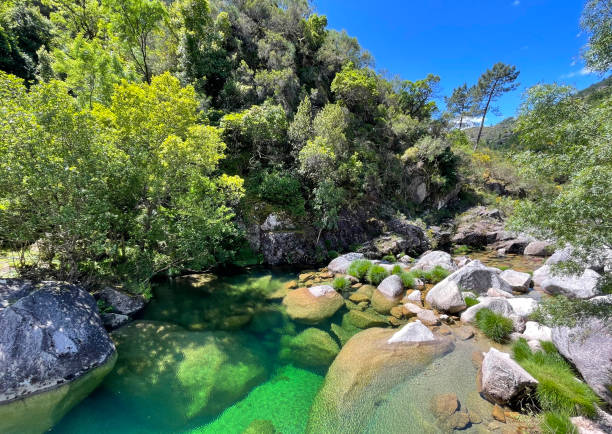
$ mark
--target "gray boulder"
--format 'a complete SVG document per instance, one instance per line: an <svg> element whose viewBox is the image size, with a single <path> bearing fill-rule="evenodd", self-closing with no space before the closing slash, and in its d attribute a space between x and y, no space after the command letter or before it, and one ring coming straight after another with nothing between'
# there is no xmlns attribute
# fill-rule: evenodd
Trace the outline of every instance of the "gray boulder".
<svg viewBox="0 0 612 434"><path fill-rule="evenodd" d="M521 396L527 393L537 385L538 381L522 368L518 363L511 359L510 354L499 351L491 347L484 357L481 368L481 392L484 397L497 404L504 405L515 401L521 398Z"/></svg>
<svg viewBox="0 0 612 434"><path fill-rule="evenodd" d="M94 297L78 286L55 282L44 282L36 284L16 279L0 280L0 381L0 432L17 432L25 426L37 426L34 430L45 431L97 386L103 378L112 368L116 359L115 347L102 324ZM33 399L39 404L28 404ZM42 394L46 395L46 399L41 399Z"/></svg>
<svg viewBox="0 0 612 434"><path fill-rule="evenodd" d="M499 276L502 280L506 281L509 284L513 291L523 292L527 292L531 284L531 278L530 274L516 271L511 269L509 269L501 272Z"/></svg>
<svg viewBox="0 0 612 434"><path fill-rule="evenodd" d="M401 278L397 275L392 275L387 277L379 284L377 288L381 293L390 298L395 298L399 296L402 292L403 286Z"/></svg>
<svg viewBox="0 0 612 434"><path fill-rule="evenodd" d="M123 315L133 315L141 311L145 306L145 302L143 298L139 296L132 296L111 287L106 287L96 293L95 297L112 307L114 313L117 313Z"/></svg>
<svg viewBox="0 0 612 434"><path fill-rule="evenodd" d="M560 294L572 298L579 298L584 299L593 297L599 294L598 282L601 276L596 272L590 269L585 269L581 276L572 275L549 274L546 278L541 281L540 286L547 292L555 295Z"/></svg>
<svg viewBox="0 0 612 434"><path fill-rule="evenodd" d="M430 289L426 296L425 300L434 308L441 311L452 313L460 312L466 308L465 302L462 296L460 288L456 282L447 278L440 282Z"/></svg>
<svg viewBox="0 0 612 434"><path fill-rule="evenodd" d="M346 274L349 267L352 262L359 259L363 259L363 253L348 253L337 257L329 263L327 267L330 272L341 274Z"/></svg>
<svg viewBox="0 0 612 434"><path fill-rule="evenodd" d="M544 257L548 255L550 248L550 243L543 241L531 241L525 248L523 254L527 256L535 256Z"/></svg>
<svg viewBox="0 0 612 434"><path fill-rule="evenodd" d="M449 271L454 271L458 268L454 261L449 253L441 251L432 251L421 256L417 261L412 268L414 269L428 271L432 270L434 267L439 266Z"/></svg>
<svg viewBox="0 0 612 434"><path fill-rule="evenodd" d="M521 317L526 318L537 309L538 303L535 299L527 297L515 297L507 300L512 308L515 314Z"/></svg>
<svg viewBox="0 0 612 434"><path fill-rule="evenodd" d="M478 294L486 293L489 287L511 293L513 288L504 280L499 277L499 269L485 266L481 261L474 260L445 278L439 285L451 281L455 283L459 287L461 291L472 291Z"/></svg>
<svg viewBox="0 0 612 434"><path fill-rule="evenodd" d="M106 329L110 331L114 330L128 323L130 320L129 316L121 314L113 313L103 313L100 315L103 324Z"/></svg>
<svg viewBox="0 0 612 434"><path fill-rule="evenodd" d="M469 308L462 313L460 318L463 323L470 323L474 322L478 311L484 308L487 308L496 313L508 318L512 319L515 324L515 330L522 332L524 328L524 321L521 321L519 316L514 311L508 299L500 297L479 297L479 303Z"/></svg>

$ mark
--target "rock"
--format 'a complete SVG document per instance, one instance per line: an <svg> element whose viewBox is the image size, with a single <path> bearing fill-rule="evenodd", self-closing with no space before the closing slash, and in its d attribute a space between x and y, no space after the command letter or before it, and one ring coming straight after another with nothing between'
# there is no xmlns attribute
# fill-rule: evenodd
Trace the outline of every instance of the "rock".
<svg viewBox="0 0 612 434"><path fill-rule="evenodd" d="M291 319L308 324L315 324L333 316L344 304L344 300L342 296L335 291L331 286L324 285L308 288L303 288L297 289L291 292L284 298L282 304L287 308L287 313Z"/></svg>
<svg viewBox="0 0 612 434"><path fill-rule="evenodd" d="M530 392L539 382L535 379L507 354L499 351L494 348L490 348L489 352L485 354L481 368L481 387L483 396L492 402L497 404L504 405L519 399L526 393Z"/></svg>
<svg viewBox="0 0 612 434"><path fill-rule="evenodd" d="M452 259L450 254L446 252L440 251L432 251L421 256L414 265L412 269L420 270L429 271L436 267L436 266L440 266L445 269L449 271L454 271L458 268Z"/></svg>
<svg viewBox="0 0 612 434"><path fill-rule="evenodd" d="M349 253L337 257L330 262L327 267L330 272L341 274L346 274L351 263L356 260L361 259L364 257L362 253Z"/></svg>
<svg viewBox="0 0 612 434"><path fill-rule="evenodd" d="M450 416L456 412L459 408L459 402L455 393L448 394L436 395L432 399L430 408L433 414L436 418L446 418Z"/></svg>
<svg viewBox="0 0 612 434"><path fill-rule="evenodd" d="M446 429L451 431L456 430L462 430L467 427L470 423L470 418L467 412L455 412L449 417L444 420L441 425Z"/></svg>
<svg viewBox="0 0 612 434"><path fill-rule="evenodd" d="M414 342L426 342L435 340L434 334L418 320L404 326L403 328L392 335L387 341L389 344L403 342L401 343Z"/></svg>
<svg viewBox="0 0 612 434"><path fill-rule="evenodd" d="M288 230L295 229L295 225L287 216L278 214L271 213L267 217L263 224L260 227L262 231L271 231Z"/></svg>
<svg viewBox="0 0 612 434"><path fill-rule="evenodd" d="M596 272L590 269L586 269L581 276L571 275L555 275L549 274L546 278L541 281L540 286L547 292L554 295L560 294L572 298L579 298L583 299L593 297L599 294L598 282L601 276Z"/></svg>
<svg viewBox="0 0 612 434"><path fill-rule="evenodd" d="M487 290L486 295L489 297L494 297L513 298L513 294L509 293L508 292L493 288L489 288L491 289Z"/></svg>
<svg viewBox="0 0 612 434"><path fill-rule="evenodd" d="M298 231L262 231L260 235L260 250L265 264L271 265L294 264L307 264L316 262L316 250L314 245L308 240L304 234Z"/></svg>
<svg viewBox="0 0 612 434"><path fill-rule="evenodd" d="M534 299L526 297L515 297L507 300L515 314L521 317L526 318L530 315L536 310L538 306L538 302Z"/></svg>
<svg viewBox="0 0 612 434"><path fill-rule="evenodd" d="M408 255L403 255L398 261L404 266L409 266L412 264L413 260L413 258Z"/></svg>
<svg viewBox="0 0 612 434"><path fill-rule="evenodd" d="M241 434L277 434L279 433L275 428L274 424L269 420L263 420L257 419L252 421L249 425Z"/></svg>
<svg viewBox="0 0 612 434"><path fill-rule="evenodd" d="M612 372L609 368L612 364L612 332L608 324L600 319L590 317L583 320L574 327L561 326L552 328L552 341L560 353L575 366L589 386L603 399L609 404L612 404Z"/></svg>
<svg viewBox="0 0 612 434"><path fill-rule="evenodd" d="M531 241L525 248L523 254L527 256L535 256L544 257L548 255L550 250L551 244L545 241Z"/></svg>
<svg viewBox="0 0 612 434"><path fill-rule="evenodd" d="M339 346L336 342L328 333L316 328L308 328L296 336L289 338L288 345L281 350L281 358L292 362L298 366L309 368L326 367L330 365L340 350Z"/></svg>
<svg viewBox="0 0 612 434"><path fill-rule="evenodd" d="M110 331L118 328L128 323L131 319L126 315L119 314L113 313L102 313L100 316L103 324L106 329Z"/></svg>
<svg viewBox="0 0 612 434"><path fill-rule="evenodd" d="M336 432L340 426L343 433L365 432L367 424L372 418L381 399L394 387L421 372L434 360L453 350L454 346L451 339L433 335L433 340L426 326L411 324L405 326L399 331L377 328L365 330L353 336L340 352L328 370L323 386L319 391L311 408L306 432L311 433ZM389 343L390 339L403 331L406 327L410 327L403 337L408 340Z"/></svg>
<svg viewBox="0 0 612 434"><path fill-rule="evenodd" d="M355 303L368 302L370 301L370 299L366 294L355 292L357 293L354 293L349 296L349 300Z"/></svg>
<svg viewBox="0 0 612 434"><path fill-rule="evenodd" d="M114 313L131 316L143 310L145 306L145 302L143 298L139 296L132 296L110 287L106 287L96 293L95 296L98 300L102 300L106 304L112 307Z"/></svg>
<svg viewBox="0 0 612 434"><path fill-rule="evenodd" d="M474 335L474 331L472 327L466 326L462 326L453 330L456 337L462 340L467 340L473 337Z"/></svg>
<svg viewBox="0 0 612 434"><path fill-rule="evenodd" d="M520 272L513 270L509 269L501 272L499 277L508 283L513 291L524 292L528 291L531 284L531 276L527 273Z"/></svg>
<svg viewBox="0 0 612 434"><path fill-rule="evenodd" d="M115 370L107 378L104 386L115 393L121 392L121 398L127 401L147 401L147 406L132 406L131 410L157 428L158 432L174 432L196 417L217 415L220 411L242 398L254 387L268 378L264 362L266 356L260 344L234 333L215 331L200 332L188 331L176 325L155 321L135 321L112 333L119 356Z"/></svg>
<svg viewBox="0 0 612 434"><path fill-rule="evenodd" d="M455 283L463 291L472 291L478 294L486 293L490 287L510 293L512 289L508 283L499 276L500 271L495 268L486 266L476 259L458 270L454 272L443 280L438 285L451 281Z"/></svg>
<svg viewBox="0 0 612 434"><path fill-rule="evenodd" d="M400 301L401 297L394 297L392 298L387 296L377 289L374 292L371 299L371 304L374 309L379 313L384 314L389 314L391 308L397 305Z"/></svg>
<svg viewBox="0 0 612 434"><path fill-rule="evenodd" d="M488 308L494 312L512 320L514 325L514 330L520 333L525 329L525 318L522 317L516 314L509 302L509 300L501 297L479 297L479 303L469 308L462 313L460 318L463 323L470 323L474 322L478 311L484 308Z"/></svg>
<svg viewBox="0 0 612 434"><path fill-rule="evenodd" d="M436 316L433 311L429 310L421 310L421 311L417 313L417 317L422 323L426 325L431 326L439 325L440 323L439 319Z"/></svg>
<svg viewBox="0 0 612 434"><path fill-rule="evenodd" d="M18 279L2 279L0 286L0 432L7 433L23 432L23 427L27 426L34 432L43 432L49 429L66 413L98 386L106 374L112 370L116 360L115 347L102 324L94 297L78 286L56 282L43 282L38 284Z"/></svg>
<svg viewBox="0 0 612 434"><path fill-rule="evenodd" d="M405 310L403 306L394 306L394 307L390 309L390 315L397 319L402 319L406 316L404 314Z"/></svg>
<svg viewBox="0 0 612 434"><path fill-rule="evenodd" d="M351 324L361 329L367 329L365 328L384 326L388 324L385 318L371 311L367 311L351 310L348 314L348 319Z"/></svg>
<svg viewBox="0 0 612 434"><path fill-rule="evenodd" d="M397 275L392 275L387 277L378 285L377 290L389 298L396 298L400 296L403 290L402 279Z"/></svg>
<svg viewBox="0 0 612 434"><path fill-rule="evenodd" d="M418 255L427 249L428 245L422 229L411 225L412 229L405 235L397 233L393 233L382 235L364 244L359 252L364 254L367 258L374 259L379 259L387 255L396 255L402 253L406 253L410 255Z"/></svg>
<svg viewBox="0 0 612 434"><path fill-rule="evenodd" d="M434 308L441 311L453 313L459 312L465 309L466 305L461 294L458 284L447 277L429 290L424 300Z"/></svg>
<svg viewBox="0 0 612 434"><path fill-rule="evenodd" d="M550 327L545 326L533 321L527 321L525 325L525 329L522 335L525 339L529 341L533 340L542 341L552 341L552 331Z"/></svg>
<svg viewBox="0 0 612 434"><path fill-rule="evenodd" d="M492 413L493 418L498 421L504 423L506 422L506 419L504 411L499 405L495 405L493 408Z"/></svg>
<svg viewBox="0 0 612 434"><path fill-rule="evenodd" d="M531 239L524 237L520 237L506 241L502 241L496 244L497 248L502 249L507 254L522 254L527 246L531 241Z"/></svg>
<svg viewBox="0 0 612 434"><path fill-rule="evenodd" d="M403 309L407 312L403 313L407 316L414 316L418 314L420 312L424 310L423 308L419 306L412 303L407 303L403 305Z"/></svg>
<svg viewBox="0 0 612 434"><path fill-rule="evenodd" d="M459 218L456 233L452 238L452 242L457 245L467 245L473 247L480 248L497 241L497 232L502 232L503 228L502 217L498 210L488 210L483 207L474 207Z"/></svg>
<svg viewBox="0 0 612 434"><path fill-rule="evenodd" d="M425 251L429 248L427 239L424 232L421 228L410 223L404 219L394 218L387 222L388 228L393 232L402 236L406 241L406 245L403 251L404 254L417 256Z"/></svg>
<svg viewBox="0 0 612 434"><path fill-rule="evenodd" d="M404 299L408 302L415 302L421 304L422 292L419 290L414 290L409 294L404 297Z"/></svg>
<svg viewBox="0 0 612 434"><path fill-rule="evenodd" d="M462 256L454 258L454 261L458 268L460 268L468 264L471 260L469 257L465 256Z"/></svg>

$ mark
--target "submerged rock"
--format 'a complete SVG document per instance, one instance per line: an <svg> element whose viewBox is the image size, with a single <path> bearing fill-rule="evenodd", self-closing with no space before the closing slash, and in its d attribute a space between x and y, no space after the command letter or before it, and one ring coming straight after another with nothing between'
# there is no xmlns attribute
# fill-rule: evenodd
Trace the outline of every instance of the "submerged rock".
<svg viewBox="0 0 612 434"><path fill-rule="evenodd" d="M0 433L21 433L26 425L34 432L47 430L75 405L92 391L112 368L116 359L115 347L103 327L94 297L78 286L56 282L44 282L37 284L17 279L0 280Z"/></svg>
<svg viewBox="0 0 612 434"><path fill-rule="evenodd" d="M519 398L524 394L530 392L539 382L534 378L507 354L499 351L491 347L484 357L481 368L481 393L492 402L501 405L507 404Z"/></svg>
<svg viewBox="0 0 612 434"><path fill-rule="evenodd" d="M312 367L328 367L341 349L336 342L328 333L316 328L308 328L296 336L288 338L288 342L285 348L281 349L281 358L293 362L295 365L309 368Z"/></svg>
<svg viewBox="0 0 612 434"><path fill-rule="evenodd" d="M366 328L383 326L388 324L387 320L382 316L374 312L368 311L351 310L347 315L348 321L354 326L361 329L366 329Z"/></svg>
<svg viewBox="0 0 612 434"><path fill-rule="evenodd" d="M287 308L287 313L291 319L308 324L315 324L333 316L345 303L343 297L338 293L329 285L323 285L306 288L300 288L289 293L283 300L283 305Z"/></svg>

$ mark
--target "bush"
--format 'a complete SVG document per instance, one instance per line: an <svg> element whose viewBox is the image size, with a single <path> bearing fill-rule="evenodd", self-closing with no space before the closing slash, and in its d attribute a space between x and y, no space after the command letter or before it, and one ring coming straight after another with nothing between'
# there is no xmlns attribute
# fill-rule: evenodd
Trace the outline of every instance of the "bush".
<svg viewBox="0 0 612 434"><path fill-rule="evenodd" d="M601 401L588 385L577 379L571 367L556 350L552 343L543 343L543 351L532 352L526 340L521 337L512 347L514 359L539 382L535 392L541 408L545 411L571 416L580 414L591 417L596 413L596 407Z"/></svg>
<svg viewBox="0 0 612 434"><path fill-rule="evenodd" d="M382 282L389 274L385 268L380 265L372 265L369 269L367 275L367 279L369 283L376 286Z"/></svg>
<svg viewBox="0 0 612 434"><path fill-rule="evenodd" d="M394 255L390 254L389 255L385 255L382 259L384 261L392 263L396 262L396 257Z"/></svg>
<svg viewBox="0 0 612 434"><path fill-rule="evenodd" d="M328 250L327 255L329 259L334 259L338 257L339 255L339 253L337 251L333 250Z"/></svg>
<svg viewBox="0 0 612 434"><path fill-rule="evenodd" d="M391 275L392 274L396 275L400 275L404 272L403 271L402 267L398 264L393 267Z"/></svg>
<svg viewBox="0 0 612 434"><path fill-rule="evenodd" d="M465 303L468 308L473 306L480 303L479 302L477 299L468 296L464 298Z"/></svg>
<svg viewBox="0 0 612 434"><path fill-rule="evenodd" d="M339 292L343 292L349 290L351 283L347 278L343 277L338 277L333 280L333 281L332 285L335 290Z"/></svg>
<svg viewBox="0 0 612 434"><path fill-rule="evenodd" d="M405 289L413 289L415 286L415 278L412 273L406 272L402 272L400 275L401 280L403 285Z"/></svg>
<svg viewBox="0 0 612 434"><path fill-rule="evenodd" d="M305 212L304 207L305 201L302 195L300 181L291 175L282 172L272 171L264 171L253 180L257 187L257 195L260 199L272 204L278 205L289 212L294 215L303 215Z"/></svg>
<svg viewBox="0 0 612 434"><path fill-rule="evenodd" d="M476 323L479 329L488 337L494 341L500 343L504 343L507 339L508 335L513 331L513 322L508 318L506 318L501 315L495 313L486 307L477 312L476 317Z"/></svg>
<svg viewBox="0 0 612 434"><path fill-rule="evenodd" d="M436 266L429 272L428 273L428 279L431 283L435 284L438 283L448 276L451 273L449 271L440 266Z"/></svg>
<svg viewBox="0 0 612 434"><path fill-rule="evenodd" d="M567 414L552 412L547 412L542 416L542 420L540 424L540 427L543 433L548 434L578 434L578 431L571 421Z"/></svg>
<svg viewBox="0 0 612 434"><path fill-rule="evenodd" d="M414 269L410 271L410 274L415 278L417 278L423 280L428 280L428 274L426 271L418 269Z"/></svg>
<svg viewBox="0 0 612 434"><path fill-rule="evenodd" d="M371 261L360 259L352 262L347 270L347 274L348 274L360 280L362 280L367 274L372 265Z"/></svg>

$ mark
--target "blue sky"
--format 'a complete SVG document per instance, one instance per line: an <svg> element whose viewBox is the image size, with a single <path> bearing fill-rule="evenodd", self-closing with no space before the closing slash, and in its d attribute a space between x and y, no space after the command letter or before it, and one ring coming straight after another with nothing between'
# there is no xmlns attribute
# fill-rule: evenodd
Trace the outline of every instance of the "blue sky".
<svg viewBox="0 0 612 434"><path fill-rule="evenodd" d="M486 124L492 124L515 114L525 88L541 82L555 82L569 84L581 89L603 78L587 71L580 57L580 49L586 42L586 35L580 33L579 20L584 0L420 0L390 0L374 2L370 0L314 0L317 12L328 16L329 28L340 30L344 29L374 56L377 70L385 70L392 75L399 74L405 79L414 80L425 77L429 72L441 76L441 96L450 94L454 88L463 83L474 84L481 73L498 61L515 65L520 71L520 89L499 99L502 116L488 115Z"/></svg>

